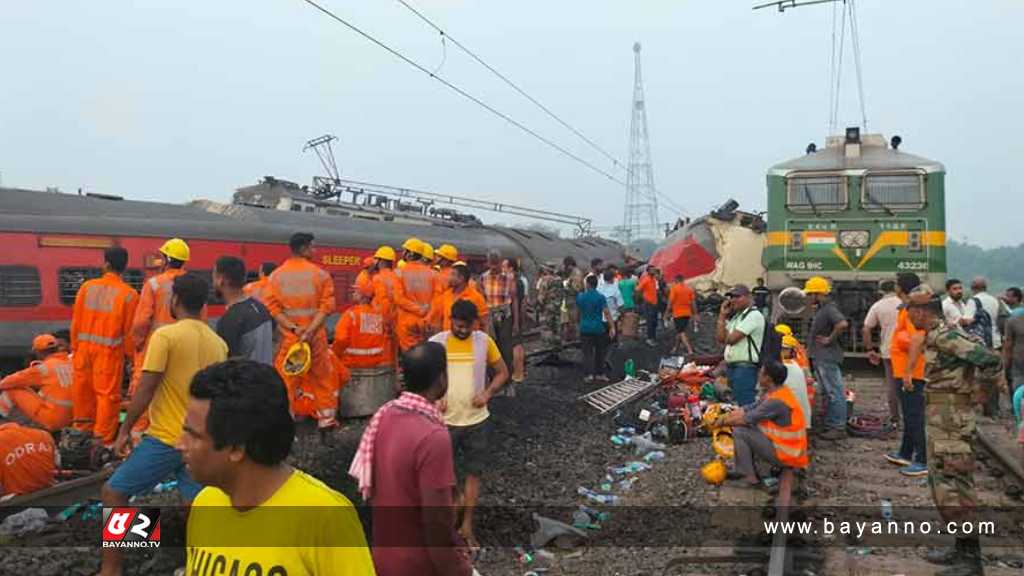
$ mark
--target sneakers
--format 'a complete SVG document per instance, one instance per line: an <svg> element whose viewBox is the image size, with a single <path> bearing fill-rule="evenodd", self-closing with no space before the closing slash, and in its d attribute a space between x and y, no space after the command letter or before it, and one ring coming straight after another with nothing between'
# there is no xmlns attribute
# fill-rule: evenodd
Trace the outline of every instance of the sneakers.
<svg viewBox="0 0 1024 576"><path fill-rule="evenodd" d="M913 463L908 459L904 458L897 452L891 452L884 455L885 459L892 464L897 465L903 467L908 467Z"/></svg>
<svg viewBox="0 0 1024 576"><path fill-rule="evenodd" d="M906 476L913 477L928 475L928 469L926 465L921 463L913 463L900 469L900 473Z"/></svg>

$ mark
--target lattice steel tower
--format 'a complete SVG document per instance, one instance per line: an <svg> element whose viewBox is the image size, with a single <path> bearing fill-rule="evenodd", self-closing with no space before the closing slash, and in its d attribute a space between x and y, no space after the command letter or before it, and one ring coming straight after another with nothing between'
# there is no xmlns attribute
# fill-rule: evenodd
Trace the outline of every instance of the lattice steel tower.
<svg viewBox="0 0 1024 576"><path fill-rule="evenodd" d="M655 191L641 68L641 44L635 43L633 47L635 59L635 82L631 116L630 147L623 229L627 242L640 238L656 238L660 235L657 220L657 199Z"/></svg>

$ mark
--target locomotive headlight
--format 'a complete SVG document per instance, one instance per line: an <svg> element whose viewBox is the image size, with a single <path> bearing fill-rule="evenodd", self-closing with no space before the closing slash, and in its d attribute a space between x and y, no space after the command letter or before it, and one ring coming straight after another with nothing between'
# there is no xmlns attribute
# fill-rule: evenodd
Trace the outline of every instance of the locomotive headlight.
<svg viewBox="0 0 1024 576"><path fill-rule="evenodd" d="M866 230L849 230L839 232L839 243L842 248L867 248L870 240L870 232Z"/></svg>

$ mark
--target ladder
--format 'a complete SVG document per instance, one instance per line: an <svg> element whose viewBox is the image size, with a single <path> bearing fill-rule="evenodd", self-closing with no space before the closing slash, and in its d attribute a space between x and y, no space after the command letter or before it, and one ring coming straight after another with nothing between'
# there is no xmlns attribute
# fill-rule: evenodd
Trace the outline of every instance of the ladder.
<svg viewBox="0 0 1024 576"><path fill-rule="evenodd" d="M632 377L628 377L623 381L609 385L581 396L579 399L598 410L601 415L605 414L654 390L660 384L656 378L651 381L642 380Z"/></svg>

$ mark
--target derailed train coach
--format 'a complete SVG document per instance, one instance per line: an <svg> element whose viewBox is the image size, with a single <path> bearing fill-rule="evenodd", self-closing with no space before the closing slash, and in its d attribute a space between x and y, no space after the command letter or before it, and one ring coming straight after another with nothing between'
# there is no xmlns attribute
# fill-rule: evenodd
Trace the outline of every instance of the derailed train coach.
<svg viewBox="0 0 1024 576"><path fill-rule="evenodd" d="M349 304L350 288L365 258L381 245L398 246L411 235L437 246L446 242L459 247L460 257L479 270L489 250L520 261L528 277L534 278L541 262L572 256L581 264L598 257L608 262L621 262L625 253L618 243L598 237L567 239L532 230L430 219L413 222L393 222L288 211L199 200L186 205L125 200L118 197L77 195L0 187L0 323L0 358L23 357L35 334L69 327L74 300L82 281L100 276L104 249L117 244L128 249L130 259L124 279L138 291L163 263L157 248L169 237L181 237L189 243L193 257L186 268L210 278L217 257L234 254L244 260L251 280L262 262L279 263L289 256L287 242L292 233L303 230L316 236L316 263L332 274L339 311ZM223 302L211 291L208 302L211 320L223 314Z"/></svg>

